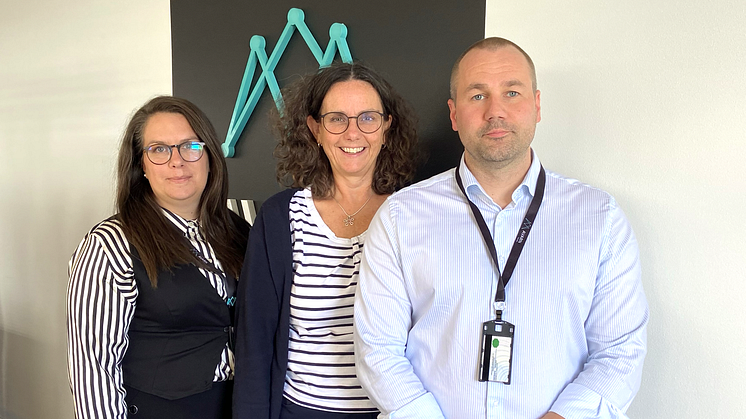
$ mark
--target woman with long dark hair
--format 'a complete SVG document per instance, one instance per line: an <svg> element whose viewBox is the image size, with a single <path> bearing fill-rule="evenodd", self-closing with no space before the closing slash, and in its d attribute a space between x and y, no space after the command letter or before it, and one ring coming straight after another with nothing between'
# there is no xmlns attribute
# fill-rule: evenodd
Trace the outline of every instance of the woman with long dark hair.
<svg viewBox="0 0 746 419"><path fill-rule="evenodd" d="M151 99L132 116L122 139L118 160L116 205L117 214L93 227L77 248L70 261L67 299L68 359L69 376L77 418L229 418L233 375L233 354L231 346L234 295L248 236L249 225L227 208L227 169L214 128L205 115L190 101L168 96Z"/></svg>
<svg viewBox="0 0 746 419"><path fill-rule="evenodd" d="M413 154L417 136L414 114L406 103L382 77L365 65L338 63L302 79L283 93L284 107L282 114L274 113L274 127L279 140L275 153L278 160L278 180L291 188L272 197L260 208L249 244L245 268L240 282L237 333L236 384L234 394L234 418L247 419L330 419L375 418L379 413L358 382L355 371L352 332L353 303L365 233L374 214L388 196L411 180L415 168Z"/></svg>

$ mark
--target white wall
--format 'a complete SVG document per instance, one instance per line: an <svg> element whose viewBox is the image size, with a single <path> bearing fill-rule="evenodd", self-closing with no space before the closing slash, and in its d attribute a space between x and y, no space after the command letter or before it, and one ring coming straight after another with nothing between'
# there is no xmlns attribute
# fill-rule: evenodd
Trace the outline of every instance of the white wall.
<svg viewBox="0 0 746 419"><path fill-rule="evenodd" d="M746 190L743 161L746 155L746 9L742 0L715 0L708 2L683 2L671 0L581 1L562 2L539 0L527 2L487 0L486 35L507 37L523 47L535 61L542 101L542 115L534 145L545 166L611 192L618 199L636 231L640 245L644 283L651 310L648 351L641 390L628 412L631 418L685 417L690 418L745 417L746 343L746 275L743 270L746 259Z"/></svg>
<svg viewBox="0 0 746 419"><path fill-rule="evenodd" d="M52 419L73 417L71 396L67 382L65 344L65 299L67 260L84 234L93 224L111 214L113 207L114 166L118 139L130 114L153 95L171 93L171 54L169 1L165 0L94 1L0 0L0 183L0 419Z"/></svg>

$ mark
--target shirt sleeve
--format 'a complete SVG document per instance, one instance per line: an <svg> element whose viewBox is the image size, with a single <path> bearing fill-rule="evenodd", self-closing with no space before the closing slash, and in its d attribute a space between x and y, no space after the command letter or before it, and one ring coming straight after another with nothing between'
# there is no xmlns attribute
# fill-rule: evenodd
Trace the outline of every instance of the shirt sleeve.
<svg viewBox="0 0 746 419"><path fill-rule="evenodd" d="M405 352L409 332L412 325L412 306L407 294L400 261L400 253L391 210L391 201L386 201L372 221L367 233L361 266L360 278L356 294L354 313L355 335L355 355L358 378L371 399L381 411L381 418L401 419L412 418L426 418L430 419L445 418L433 394L427 391L415 373L412 365L406 357Z"/></svg>
<svg viewBox="0 0 746 419"><path fill-rule="evenodd" d="M126 419L125 391L123 385L121 363L128 346L127 331L134 312L137 290L133 279L128 246L120 230L111 224L104 223L95 228L85 237L74 253L69 264L69 281L67 293L68 375L72 392L76 418L113 418Z"/></svg>
<svg viewBox="0 0 746 419"><path fill-rule="evenodd" d="M642 285L638 246L633 231L621 210L612 199L600 255L594 295L585 329L589 354L583 370L561 393L550 409L567 419L592 417L605 419L626 418L625 412L639 389L644 358L646 353L647 327L649 312Z"/></svg>

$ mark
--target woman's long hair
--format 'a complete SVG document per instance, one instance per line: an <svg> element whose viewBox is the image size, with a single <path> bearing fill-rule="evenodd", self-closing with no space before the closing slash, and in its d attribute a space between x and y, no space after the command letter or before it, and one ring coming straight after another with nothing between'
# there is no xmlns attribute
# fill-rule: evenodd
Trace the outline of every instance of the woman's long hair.
<svg viewBox="0 0 746 419"><path fill-rule="evenodd" d="M205 151L209 159L209 173L205 188L201 195L198 211L203 234L214 250L226 273L237 278L241 269L248 235L249 225L227 208L228 183L227 168L214 127L203 112L187 100L169 96L160 96L152 99L135 112L128 124L121 143L118 160L116 205L124 233L129 242L136 248L152 285L156 288L159 271L172 268L179 264L192 264L204 268L208 268L193 253L183 236L163 214L143 170L143 131L150 117L157 113L175 113L184 116L200 141L205 143Z"/></svg>
<svg viewBox="0 0 746 419"><path fill-rule="evenodd" d="M373 177L372 190L378 194L390 194L406 185L413 177L416 166L416 153L415 148L417 140L416 119L414 111L386 80L365 64L357 63L335 63L301 79L283 90L284 111L281 115L275 108L269 112L273 131L279 140L274 153L277 160L277 179L282 185L303 188L310 187L313 196L325 198L334 194L334 181L330 162L317 143L306 122L309 115L319 122L322 103L329 89L336 83L352 80L368 82L377 91L383 106L383 111L392 122L384 134L385 144L377 158Z"/></svg>

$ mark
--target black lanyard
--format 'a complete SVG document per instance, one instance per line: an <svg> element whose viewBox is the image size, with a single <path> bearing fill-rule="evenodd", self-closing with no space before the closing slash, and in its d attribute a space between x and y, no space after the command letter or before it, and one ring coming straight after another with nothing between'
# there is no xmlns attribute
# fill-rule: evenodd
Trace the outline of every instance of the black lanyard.
<svg viewBox="0 0 746 419"><path fill-rule="evenodd" d="M536 184L534 195L523 221L522 225L518 232L505 267L505 271L501 273L498 262L496 249L491 235L484 219L479 209L467 196L459 171L459 167L456 167L455 175L458 186L469 204L485 243L489 250L490 254L498 273L498 286L495 298L496 319L501 320L502 312L505 308L505 288L511 277L532 227L542 201L545 187L545 172L542 165L540 170Z"/></svg>
<svg viewBox="0 0 746 419"><path fill-rule="evenodd" d="M192 254L204 264L208 270L220 278L224 285L227 296L226 304L231 308L235 303L236 280L216 267L212 262L206 258L200 250L194 247L188 238L184 237L186 240Z"/></svg>
<svg viewBox="0 0 746 419"><path fill-rule="evenodd" d="M173 227L183 239L183 242L191 252L204 266L202 267L216 275L223 283L227 296L226 304L232 309L236 300L235 294L237 286L237 281L226 273L219 269L197 248L191 243L188 232L191 227L190 227L189 221L187 221L187 231L183 232L174 225ZM181 218L169 210L164 208L162 209L166 211L174 218ZM233 313L231 313L231 318L233 318Z"/></svg>
<svg viewBox="0 0 746 419"><path fill-rule="evenodd" d="M235 351L235 330L233 325L235 324L235 303L236 299L235 294L237 283L236 279L223 272L207 259L201 251L193 246L188 238L184 236L185 239L193 255L199 259L202 263L206 265L207 270L211 271L221 279L224 285L228 297L226 303L228 307L231 323L224 331L228 332L228 345L231 351Z"/></svg>

